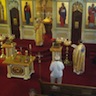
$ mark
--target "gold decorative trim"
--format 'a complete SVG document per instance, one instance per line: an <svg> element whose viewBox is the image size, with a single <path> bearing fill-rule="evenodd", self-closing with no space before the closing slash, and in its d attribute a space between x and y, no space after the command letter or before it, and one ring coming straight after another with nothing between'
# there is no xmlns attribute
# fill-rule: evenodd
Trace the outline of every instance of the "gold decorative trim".
<svg viewBox="0 0 96 96"><path fill-rule="evenodd" d="M22 77L25 73L24 68L23 66L16 66L12 65L11 68L11 73L14 75L22 75Z"/></svg>

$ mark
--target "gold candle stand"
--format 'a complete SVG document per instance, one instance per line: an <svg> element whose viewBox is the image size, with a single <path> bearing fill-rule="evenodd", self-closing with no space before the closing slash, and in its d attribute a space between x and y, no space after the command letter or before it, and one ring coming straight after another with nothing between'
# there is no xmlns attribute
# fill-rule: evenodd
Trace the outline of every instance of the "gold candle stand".
<svg viewBox="0 0 96 96"><path fill-rule="evenodd" d="M71 46L71 41L67 39L64 41L64 45L66 46L66 53L65 51L66 55L64 62L65 65L69 65L70 63L69 58L68 60L69 48L70 44Z"/></svg>

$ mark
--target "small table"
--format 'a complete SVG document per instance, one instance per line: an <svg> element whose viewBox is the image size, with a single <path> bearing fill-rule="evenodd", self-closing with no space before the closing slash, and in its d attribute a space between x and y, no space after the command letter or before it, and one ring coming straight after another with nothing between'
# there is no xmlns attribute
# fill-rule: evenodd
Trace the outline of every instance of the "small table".
<svg viewBox="0 0 96 96"><path fill-rule="evenodd" d="M14 57L9 57L4 60L6 61L3 61L3 64L7 64L7 76L8 78L15 77L20 78L24 78L24 80L26 80L30 79L31 74L35 72L34 70L34 66L33 61L35 60L35 56L31 56L31 58L29 62L24 62L24 60L25 56L23 55L21 55L21 60L20 61L16 61L16 60L12 58Z"/></svg>
<svg viewBox="0 0 96 96"><path fill-rule="evenodd" d="M56 47L52 46L50 49L51 52L52 50L52 60L54 61L56 59L54 59L56 55L59 55L62 61L62 46L58 47Z"/></svg>

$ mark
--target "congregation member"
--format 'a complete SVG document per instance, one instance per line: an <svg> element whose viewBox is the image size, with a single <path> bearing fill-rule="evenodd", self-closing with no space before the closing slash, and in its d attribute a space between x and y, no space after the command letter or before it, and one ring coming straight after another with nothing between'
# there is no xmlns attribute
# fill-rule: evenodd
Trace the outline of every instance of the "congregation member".
<svg viewBox="0 0 96 96"><path fill-rule="evenodd" d="M78 75L82 74L83 72L84 74L85 68L85 56L86 50L85 46L82 42L81 39L78 43L77 47L76 45L73 51L73 72L77 74Z"/></svg>
<svg viewBox="0 0 96 96"><path fill-rule="evenodd" d="M29 96L36 96L36 90L33 88L32 87L29 91Z"/></svg>
<svg viewBox="0 0 96 96"><path fill-rule="evenodd" d="M65 67L63 63L60 59L60 56L58 54L56 57L55 55L55 60L51 62L50 66L50 70L51 72L50 77L51 83L56 83L61 84L62 83L63 71Z"/></svg>
<svg viewBox="0 0 96 96"><path fill-rule="evenodd" d="M41 94L37 94L37 91L33 88L32 87L29 91L29 96L54 96L52 95L47 95Z"/></svg>

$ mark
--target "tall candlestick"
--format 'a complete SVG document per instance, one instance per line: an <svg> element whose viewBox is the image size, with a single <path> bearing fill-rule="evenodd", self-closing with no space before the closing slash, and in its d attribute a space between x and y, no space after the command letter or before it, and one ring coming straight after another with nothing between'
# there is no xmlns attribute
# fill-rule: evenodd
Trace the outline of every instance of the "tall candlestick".
<svg viewBox="0 0 96 96"><path fill-rule="evenodd" d="M31 44L29 44L29 48L31 51L32 47Z"/></svg>
<svg viewBox="0 0 96 96"><path fill-rule="evenodd" d="M32 47L30 43L29 45L29 49L30 59L31 59L32 52L30 51L32 51Z"/></svg>

